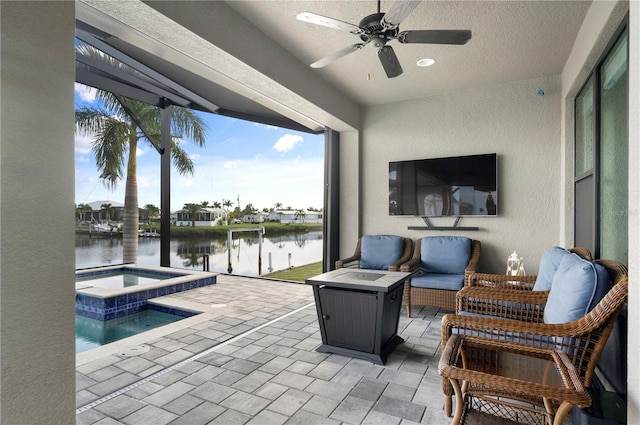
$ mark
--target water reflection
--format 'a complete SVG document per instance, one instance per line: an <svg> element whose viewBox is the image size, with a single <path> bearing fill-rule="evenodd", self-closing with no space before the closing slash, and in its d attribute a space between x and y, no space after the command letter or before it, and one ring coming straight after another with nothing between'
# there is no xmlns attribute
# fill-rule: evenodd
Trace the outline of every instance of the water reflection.
<svg viewBox="0 0 640 425"><path fill-rule="evenodd" d="M259 238L254 234L241 233L233 236L231 248L231 266L234 274L255 276L277 270L282 270L292 266L304 265L322 260L323 244L321 231L269 237L263 236L261 267L259 267ZM229 266L229 251L226 238L192 238L188 239L172 239L170 243L170 259L172 267L202 270L204 254L209 256L209 266L211 271L226 273ZM76 269L117 264L122 263L122 238L90 238L84 235L76 235ZM138 264L156 266L160 265L160 242L158 238L139 238Z"/></svg>

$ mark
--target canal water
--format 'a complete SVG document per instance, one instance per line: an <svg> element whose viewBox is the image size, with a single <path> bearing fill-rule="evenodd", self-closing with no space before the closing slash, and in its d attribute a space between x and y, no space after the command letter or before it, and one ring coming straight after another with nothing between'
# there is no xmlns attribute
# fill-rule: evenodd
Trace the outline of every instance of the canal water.
<svg viewBox="0 0 640 425"><path fill-rule="evenodd" d="M227 273L231 257L231 273L246 276L257 276L267 274L271 271L276 271L321 261L323 252L322 231L301 234L269 237L263 235L261 269L259 269L259 241L256 235L239 233L234 235L230 255L226 238L218 239L200 239L194 238L182 239L172 238L170 244L170 255L171 267L203 270L203 258L206 253L209 257L209 271ZM122 264L122 238L99 238L76 234L76 269ZM160 266L160 238L141 237L139 241L138 264L143 265Z"/></svg>

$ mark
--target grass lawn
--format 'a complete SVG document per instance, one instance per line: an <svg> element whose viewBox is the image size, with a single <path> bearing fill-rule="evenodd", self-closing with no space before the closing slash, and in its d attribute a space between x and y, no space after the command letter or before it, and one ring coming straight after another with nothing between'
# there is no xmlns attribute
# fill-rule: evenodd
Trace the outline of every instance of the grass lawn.
<svg viewBox="0 0 640 425"><path fill-rule="evenodd" d="M286 280L304 282L307 278L321 274L322 274L322 262L308 264L303 266L295 267L289 269L268 274L261 276L266 278Z"/></svg>

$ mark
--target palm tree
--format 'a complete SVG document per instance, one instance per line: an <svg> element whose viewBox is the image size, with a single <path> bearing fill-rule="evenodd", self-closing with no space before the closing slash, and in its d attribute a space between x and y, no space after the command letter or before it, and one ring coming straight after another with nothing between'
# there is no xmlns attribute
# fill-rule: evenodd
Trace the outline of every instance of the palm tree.
<svg viewBox="0 0 640 425"><path fill-rule="evenodd" d="M214 209L215 208L218 209L222 208L222 204L220 202L216 201L214 201L212 205Z"/></svg>
<svg viewBox="0 0 640 425"><path fill-rule="evenodd" d="M185 203L183 209L187 211L189 214L191 218L192 222L192 227L195 227L195 222L198 214L201 210L202 206L199 204L191 203L187 203L186 205Z"/></svg>
<svg viewBox="0 0 640 425"><path fill-rule="evenodd" d="M296 209L295 218L299 220L300 223L304 222L304 217L305 219L306 214L305 210L301 209L297 210Z"/></svg>
<svg viewBox="0 0 640 425"><path fill-rule="evenodd" d="M76 210L76 211L79 215L79 219L81 222L84 221L86 213L92 211L92 209L90 205L81 203L77 205Z"/></svg>
<svg viewBox="0 0 640 425"><path fill-rule="evenodd" d="M160 140L160 109L152 105L116 96L109 92L97 90L97 99L102 101L103 107L85 107L76 111L76 131L82 134L96 135L92 142L92 151L96 158L96 164L104 184L113 189L121 178L126 177L123 224L123 263L137 262L138 246L138 228L139 224L138 203L137 168L136 153L139 140L150 142L131 116L135 116L153 139ZM193 161L177 143L178 138L190 140L198 146L204 146L207 127L203 119L187 108L173 107L171 117L171 158L178 171L182 174L193 174L194 168ZM81 45L76 48L83 54L114 67L126 68L126 66L90 46Z"/></svg>
<svg viewBox="0 0 640 425"><path fill-rule="evenodd" d="M207 208L209 205L209 201L204 201L200 204L203 208Z"/></svg>
<svg viewBox="0 0 640 425"><path fill-rule="evenodd" d="M107 222L109 222L111 218L111 215L115 210L111 203L106 203L101 205L101 216L103 211L105 215Z"/></svg>
<svg viewBox="0 0 640 425"><path fill-rule="evenodd" d="M279 202L276 202L274 205L274 210L277 210L282 209L283 204Z"/></svg>
<svg viewBox="0 0 640 425"><path fill-rule="evenodd" d="M227 208L231 208L233 206L234 202L230 200L226 199L223 199L222 201L222 205L224 206L226 211L228 211Z"/></svg>

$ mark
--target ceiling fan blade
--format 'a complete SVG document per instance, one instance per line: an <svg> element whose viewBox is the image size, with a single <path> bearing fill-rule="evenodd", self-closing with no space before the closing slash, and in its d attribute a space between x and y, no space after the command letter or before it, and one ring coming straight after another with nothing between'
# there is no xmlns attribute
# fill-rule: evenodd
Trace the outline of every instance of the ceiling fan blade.
<svg viewBox="0 0 640 425"><path fill-rule="evenodd" d="M413 31L403 31L398 34L397 38L400 43L417 43L440 44L447 44L462 45L467 43L471 38L472 34L470 30L415 30Z"/></svg>
<svg viewBox="0 0 640 425"><path fill-rule="evenodd" d="M417 7L421 0L396 0L391 7L386 13L383 17L381 21L382 26L386 29L394 29Z"/></svg>
<svg viewBox="0 0 640 425"><path fill-rule="evenodd" d="M384 46L378 50L378 56L383 67L386 73L388 78L393 78L402 74L403 70L394 51L391 46Z"/></svg>
<svg viewBox="0 0 640 425"><path fill-rule="evenodd" d="M356 25L320 15L314 13L308 12L302 12L297 15L296 18L301 21L324 26L348 32L355 34L359 34L364 33L362 29Z"/></svg>
<svg viewBox="0 0 640 425"><path fill-rule="evenodd" d="M361 43L357 43L346 47L338 51L315 62L310 65L313 68L321 68L349 54L361 49L365 44Z"/></svg>

